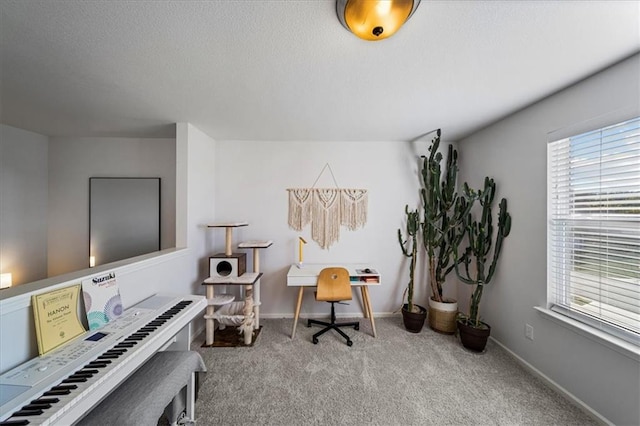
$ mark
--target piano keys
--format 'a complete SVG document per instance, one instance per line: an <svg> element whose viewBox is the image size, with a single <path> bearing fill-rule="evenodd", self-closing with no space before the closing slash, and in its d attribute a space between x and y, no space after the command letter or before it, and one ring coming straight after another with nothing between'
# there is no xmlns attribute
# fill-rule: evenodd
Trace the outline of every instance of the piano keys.
<svg viewBox="0 0 640 426"><path fill-rule="evenodd" d="M206 297L192 295L179 297L162 295L155 295L126 310L122 316L99 329L87 332L65 345L42 356L31 360L7 372L0 376L0 425L45 425L54 424L69 425L79 420L158 351L167 349L174 342L181 343L183 347L177 349L188 350L191 332L190 322L206 308Z"/></svg>

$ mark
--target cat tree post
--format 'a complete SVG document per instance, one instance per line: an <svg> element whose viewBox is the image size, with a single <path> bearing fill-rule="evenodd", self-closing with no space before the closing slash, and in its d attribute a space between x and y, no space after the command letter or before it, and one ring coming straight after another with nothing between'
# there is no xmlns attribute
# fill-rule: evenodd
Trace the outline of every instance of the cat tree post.
<svg viewBox="0 0 640 426"><path fill-rule="evenodd" d="M248 222L235 222L233 223L215 223L206 225L209 228L225 228L225 252L210 257L209 274L210 278L230 278L242 276L245 272L246 266L246 253L232 253L233 228L248 226ZM214 344L215 321L216 317L215 312L215 307L230 303L234 300L232 296L226 295L215 296L213 285L206 285L206 296L208 303L205 314L205 345L210 346Z"/></svg>
<svg viewBox="0 0 640 426"><path fill-rule="evenodd" d="M265 241L250 241L244 242L238 245L238 248L249 248L253 249L253 272L258 273L260 272L260 259L259 250L270 247L274 242L270 240ZM247 287L247 296L253 295L254 309L254 328L259 330L259 311L261 302L260 301L260 279L255 284L255 285Z"/></svg>

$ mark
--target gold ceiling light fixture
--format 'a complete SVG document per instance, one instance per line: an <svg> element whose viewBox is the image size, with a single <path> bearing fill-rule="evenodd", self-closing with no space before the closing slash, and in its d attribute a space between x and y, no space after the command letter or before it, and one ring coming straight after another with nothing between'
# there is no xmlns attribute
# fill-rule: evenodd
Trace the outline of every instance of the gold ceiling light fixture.
<svg viewBox="0 0 640 426"><path fill-rule="evenodd" d="M337 0L336 5L338 17L343 26L360 38L371 41L381 40L389 37L395 33L412 15L418 7L420 0Z"/></svg>

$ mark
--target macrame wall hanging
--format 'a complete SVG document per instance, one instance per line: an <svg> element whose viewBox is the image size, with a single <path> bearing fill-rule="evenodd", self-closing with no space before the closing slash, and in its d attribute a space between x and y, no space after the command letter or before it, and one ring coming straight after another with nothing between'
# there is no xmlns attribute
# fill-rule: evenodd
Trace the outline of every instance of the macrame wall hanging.
<svg viewBox="0 0 640 426"><path fill-rule="evenodd" d="M345 226L350 230L355 230L365 225L367 220L368 200L368 193L366 189L343 189L339 187L329 164L327 162L311 188L293 188L287 189L289 195L288 226L297 231L302 231L304 226L311 224L311 231L312 239L318 243L322 249L327 249L339 240L340 227ZM336 188L314 188L322 174L327 168L331 174Z"/></svg>

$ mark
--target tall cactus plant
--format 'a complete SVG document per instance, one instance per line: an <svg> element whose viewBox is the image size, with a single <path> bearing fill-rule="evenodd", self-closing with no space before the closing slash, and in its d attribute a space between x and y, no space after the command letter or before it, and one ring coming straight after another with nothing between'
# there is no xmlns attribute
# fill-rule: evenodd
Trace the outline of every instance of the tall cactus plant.
<svg viewBox="0 0 640 426"><path fill-rule="evenodd" d="M471 213L467 215L464 223L468 240L468 246L462 256L458 258L457 248L454 252L454 263L457 276L464 283L475 286L471 296L469 314L465 322L472 327L480 327L479 307L484 287L490 283L495 272L504 239L509 235L511 227L511 217L507 210L507 202L504 197L500 202L499 207L497 231L494 238L494 228L492 224L492 204L494 199L496 186L494 180L486 177L484 183L484 189L478 191L477 196L482 208L482 213L479 221L474 219ZM461 272L459 265L465 265Z"/></svg>
<svg viewBox="0 0 640 426"><path fill-rule="evenodd" d="M458 154L451 144L448 147L447 157L444 170L441 168L442 155L438 150L440 142L440 131L438 128L437 135L433 140L429 150L429 156L423 156L423 166L421 171L422 183L421 195L424 212L424 221L422 225L423 244L427 253L430 283L434 301L443 302L443 286L446 276L454 269L453 260L455 249L462 239L465 231L462 225L465 218L470 212L473 202L471 193L466 185L464 194L460 195L456 187L458 171Z"/></svg>
<svg viewBox="0 0 640 426"><path fill-rule="evenodd" d="M402 251L405 256L410 258L410 278L406 290L407 296L408 312L415 312L413 301L415 272L417 257L417 251L418 245L417 238L420 227L420 215L418 210L410 211L407 204L405 207L406 221L406 239L403 238L401 229L398 229L398 238Z"/></svg>

